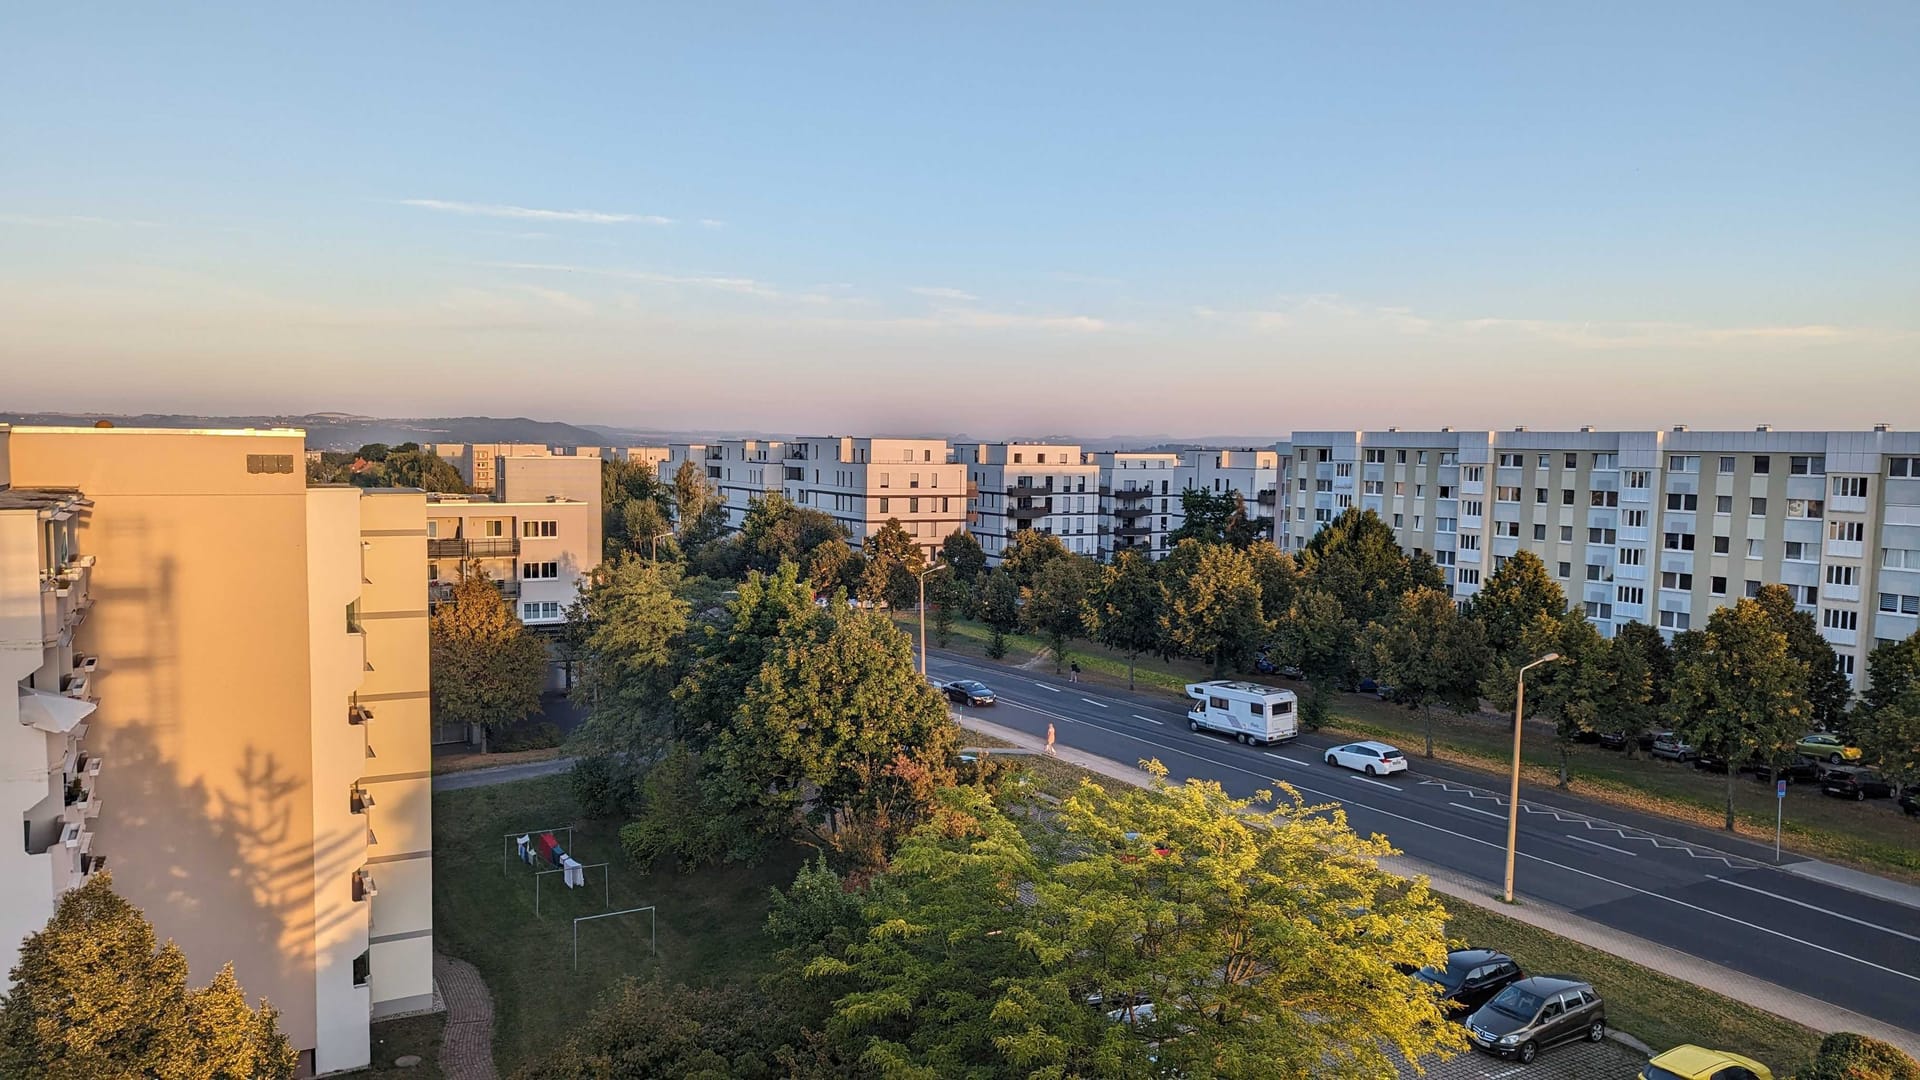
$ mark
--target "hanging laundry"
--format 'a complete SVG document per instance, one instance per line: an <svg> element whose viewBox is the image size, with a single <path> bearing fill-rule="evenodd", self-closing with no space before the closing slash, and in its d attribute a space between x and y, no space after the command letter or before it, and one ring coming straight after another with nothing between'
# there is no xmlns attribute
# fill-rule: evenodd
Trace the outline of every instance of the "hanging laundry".
<svg viewBox="0 0 1920 1080"><path fill-rule="evenodd" d="M517 840L517 849L519 858L530 865L534 863L534 859L531 839L529 835L521 835Z"/></svg>
<svg viewBox="0 0 1920 1080"><path fill-rule="evenodd" d="M583 866L570 856L562 856L563 880L567 888L584 887L585 881Z"/></svg>

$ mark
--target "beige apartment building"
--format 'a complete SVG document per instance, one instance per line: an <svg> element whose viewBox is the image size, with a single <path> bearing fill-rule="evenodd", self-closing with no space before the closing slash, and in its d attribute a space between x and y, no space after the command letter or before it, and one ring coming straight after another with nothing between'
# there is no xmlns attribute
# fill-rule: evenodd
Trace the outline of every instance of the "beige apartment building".
<svg viewBox="0 0 1920 1080"><path fill-rule="evenodd" d="M954 461L946 440L837 437L808 437L784 442L781 465L784 494L794 503L829 513L846 527L856 548L891 519L898 520L930 561L948 535L966 528L968 494L965 465Z"/></svg>
<svg viewBox="0 0 1920 1080"><path fill-rule="evenodd" d="M493 497L434 494L426 496L427 597L430 606L449 600L463 564L474 564L494 581L524 624L532 628L558 626L587 578L602 560L604 526L598 457L519 457L498 459Z"/></svg>
<svg viewBox="0 0 1920 1080"><path fill-rule="evenodd" d="M494 491L496 482L496 462L502 459L520 457L543 458L553 456L549 447L543 444L499 443L438 443L425 445L424 449L453 465L466 485L474 492L485 494Z"/></svg>
<svg viewBox="0 0 1920 1080"><path fill-rule="evenodd" d="M303 432L16 428L6 433L0 529L9 620L17 594L40 597L31 634L7 633L9 665L20 675L27 740L7 727L7 786L29 821L24 867L38 866L48 897L37 889L8 892L4 933L13 941L43 918L50 898L105 862L119 890L185 951L193 982L204 983L229 960L249 994L271 999L306 1068L322 1074L367 1065L371 1019L431 1006L431 816L429 796L425 497L419 492L305 486ZM53 789L60 787L59 840L33 850L52 835Z"/></svg>

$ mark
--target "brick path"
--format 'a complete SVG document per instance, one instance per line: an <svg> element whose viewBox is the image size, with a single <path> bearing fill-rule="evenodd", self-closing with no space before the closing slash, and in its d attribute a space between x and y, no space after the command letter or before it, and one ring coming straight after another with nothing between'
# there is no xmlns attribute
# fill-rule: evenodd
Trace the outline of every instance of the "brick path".
<svg viewBox="0 0 1920 1080"><path fill-rule="evenodd" d="M498 1080L491 1045L493 1030L493 1006L491 997L477 970L467 962L449 957L436 951L433 955L433 976L446 1005L447 1019L439 1055L440 1070L451 1080Z"/></svg>

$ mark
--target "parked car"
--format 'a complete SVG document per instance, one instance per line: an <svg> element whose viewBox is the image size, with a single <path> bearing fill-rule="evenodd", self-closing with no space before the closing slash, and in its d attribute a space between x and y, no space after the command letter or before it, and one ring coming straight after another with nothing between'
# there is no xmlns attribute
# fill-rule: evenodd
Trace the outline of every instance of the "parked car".
<svg viewBox="0 0 1920 1080"><path fill-rule="evenodd" d="M1533 976L1513 982L1467 1019L1468 1034L1477 1048L1526 1064L1531 1063L1542 1048L1583 1038L1597 1043L1605 1038L1606 1030L1604 1003L1590 984L1562 976Z"/></svg>
<svg viewBox="0 0 1920 1080"><path fill-rule="evenodd" d="M961 705L976 706L992 705L996 703L996 697L993 691L984 684L976 680L957 680L944 685L942 689L949 700Z"/></svg>
<svg viewBox="0 0 1920 1080"><path fill-rule="evenodd" d="M1772 764L1761 762L1750 762L1741 766L1739 771L1744 774L1752 774L1758 782L1768 783L1776 778L1785 779L1792 783L1816 783L1824 770L1819 762L1803 755L1796 754L1784 763Z"/></svg>
<svg viewBox="0 0 1920 1080"><path fill-rule="evenodd" d="M1694 758L1693 763L1696 769L1724 774L1730 769L1730 762L1723 756L1709 752L1702 752Z"/></svg>
<svg viewBox="0 0 1920 1080"><path fill-rule="evenodd" d="M1863 769L1851 768L1835 768L1827 771L1821 781L1821 789L1825 794L1862 801L1868 798L1888 798L1894 794L1892 785L1883 777Z"/></svg>
<svg viewBox="0 0 1920 1080"><path fill-rule="evenodd" d="M1612 750L1624 750L1632 737L1625 731L1604 731L1598 733L1596 741L1602 748Z"/></svg>
<svg viewBox="0 0 1920 1080"><path fill-rule="evenodd" d="M1358 683L1355 689L1360 693L1376 693L1378 689L1378 684L1373 678L1362 678Z"/></svg>
<svg viewBox="0 0 1920 1080"><path fill-rule="evenodd" d="M1691 760L1697 756L1697 750L1672 731L1655 732L1651 742L1650 751L1653 756L1684 762Z"/></svg>
<svg viewBox="0 0 1920 1080"><path fill-rule="evenodd" d="M1822 732L1808 734L1801 738L1796 746L1797 752L1837 766L1845 761L1858 761L1862 754L1858 748L1847 746L1836 736Z"/></svg>
<svg viewBox="0 0 1920 1080"><path fill-rule="evenodd" d="M1408 768L1408 763L1402 751L1387 744L1375 741L1362 741L1332 748L1327 751L1325 758L1326 764L1344 767L1364 772L1370 776L1402 772Z"/></svg>
<svg viewBox="0 0 1920 1080"><path fill-rule="evenodd" d="M1272 660L1266 650L1261 650L1255 655L1253 663L1256 672L1263 674L1276 674L1279 668Z"/></svg>
<svg viewBox="0 0 1920 1080"><path fill-rule="evenodd" d="M1384 683L1380 683L1375 686L1375 694L1378 699L1384 701L1396 701L1396 693L1394 688Z"/></svg>
<svg viewBox="0 0 1920 1080"><path fill-rule="evenodd" d="M1897 805L1909 816L1920 817L1920 785L1908 785L1897 800Z"/></svg>
<svg viewBox="0 0 1920 1080"><path fill-rule="evenodd" d="M1774 1080L1769 1067L1742 1055L1688 1044L1675 1047L1653 1058L1638 1075L1641 1080Z"/></svg>
<svg viewBox="0 0 1920 1080"><path fill-rule="evenodd" d="M1416 978L1440 988L1439 998L1448 1006L1456 1018L1463 1019L1488 1001L1507 985L1523 977L1519 966L1505 954L1485 949L1451 950L1444 966L1422 967L1416 974Z"/></svg>
<svg viewBox="0 0 1920 1080"><path fill-rule="evenodd" d="M1644 731L1637 736L1637 740L1639 748L1642 752L1650 752L1657 733L1650 731Z"/></svg>

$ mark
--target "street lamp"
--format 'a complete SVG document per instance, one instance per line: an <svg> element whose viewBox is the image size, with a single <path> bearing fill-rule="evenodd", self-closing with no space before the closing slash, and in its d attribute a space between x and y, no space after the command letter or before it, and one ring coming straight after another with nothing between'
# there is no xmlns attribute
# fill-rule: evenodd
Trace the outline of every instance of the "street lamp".
<svg viewBox="0 0 1920 1080"><path fill-rule="evenodd" d="M1505 881L1504 898L1507 903L1514 903L1514 876L1516 851L1522 732L1524 709L1524 677L1526 672L1534 667L1560 659L1559 653L1551 652L1521 667L1517 676L1516 702L1513 733L1513 748L1507 837L1505 859Z"/></svg>
<svg viewBox="0 0 1920 1080"><path fill-rule="evenodd" d="M914 574L918 586L919 596L918 609L919 617L920 655L920 672L924 678L927 673L927 642L925 622L925 577L950 568L950 564L936 563Z"/></svg>
<svg viewBox="0 0 1920 1080"><path fill-rule="evenodd" d="M670 531L654 535L650 538L652 551L651 558L653 562L657 563L658 559L658 540L662 538L671 538L674 534Z"/></svg>

